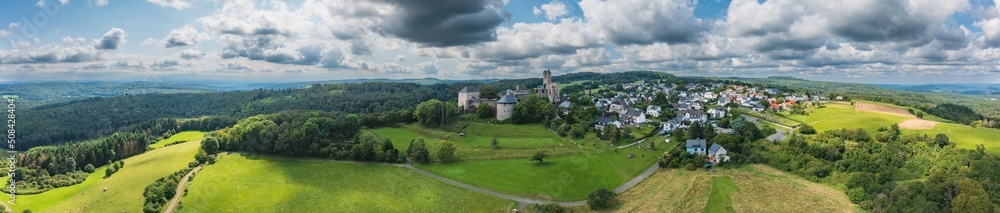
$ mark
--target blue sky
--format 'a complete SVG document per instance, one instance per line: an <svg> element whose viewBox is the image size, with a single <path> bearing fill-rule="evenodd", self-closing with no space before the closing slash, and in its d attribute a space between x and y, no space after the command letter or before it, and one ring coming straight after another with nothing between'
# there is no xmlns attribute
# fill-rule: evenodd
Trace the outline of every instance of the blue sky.
<svg viewBox="0 0 1000 213"><path fill-rule="evenodd" d="M99 0L22 0L6 2L0 13L0 82L29 81L218 81L274 82L361 78L440 78L449 79L538 77L545 68L560 74L575 72L616 72L632 70L657 70L684 76L738 76L742 77L791 76L816 80L871 83L1000 83L1000 12L992 1L916 0L744 0L731 1L652 0L584 0L580 1L486 0L343 1L165 0L129 1Z"/></svg>

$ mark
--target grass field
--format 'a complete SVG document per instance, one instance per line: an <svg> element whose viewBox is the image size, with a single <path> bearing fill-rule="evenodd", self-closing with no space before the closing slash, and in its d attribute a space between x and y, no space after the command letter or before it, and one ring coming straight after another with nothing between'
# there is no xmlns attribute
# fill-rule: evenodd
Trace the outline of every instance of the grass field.
<svg viewBox="0 0 1000 213"><path fill-rule="evenodd" d="M910 118L905 117L881 113L865 111L856 111L854 112L844 114L827 119L815 122L811 124L818 132L847 128L851 129L862 128L871 133L877 132L877 129L881 127L887 127L894 123L899 123Z"/></svg>
<svg viewBox="0 0 1000 213"><path fill-rule="evenodd" d="M808 115L791 114L786 111L778 113L785 117L798 122L812 125L811 124L834 118L842 115L854 113L855 112L854 107L848 104L827 103L824 108L811 108L806 111L810 114Z"/></svg>
<svg viewBox="0 0 1000 213"><path fill-rule="evenodd" d="M199 139L204 137L204 132L196 131L186 131L175 134L168 138L157 142L152 144L150 144L150 148L158 148L166 146L168 144L178 141L187 140L187 141Z"/></svg>
<svg viewBox="0 0 1000 213"><path fill-rule="evenodd" d="M748 165L735 168L717 168L715 175L709 175L704 170L688 171L680 169L661 170L643 182L623 193L619 197L622 202L614 211L619 212L774 212L855 212L855 206L851 204L844 193L834 188L802 179L785 173L764 165ZM730 206L724 204L728 197Z"/></svg>
<svg viewBox="0 0 1000 213"><path fill-rule="evenodd" d="M845 128L864 128L871 134L876 133L879 127L885 127L911 119L907 117L883 113L867 111L856 111L849 104L830 103L824 108L813 109L810 115L785 115L791 119L807 122L820 132ZM1000 141L996 140L1000 137L1000 130L987 128L975 128L965 125L946 123L938 123L933 129L921 130L912 130L906 129L902 130L903 134L926 134L932 137L940 132L947 135L951 141L956 143L959 148L974 149L977 144L983 144L989 152L1000 153ZM866 102L865 103L898 108L905 111L905 108L884 103Z"/></svg>
<svg viewBox="0 0 1000 213"><path fill-rule="evenodd" d="M738 188L729 176L712 176L712 190L707 204L703 212L735 212L730 195L740 191Z"/></svg>
<svg viewBox="0 0 1000 213"><path fill-rule="evenodd" d="M216 164L205 167L194 180L179 212L488 212L507 211L514 206L513 202L451 186L402 167L379 164L365 164L312 160L298 160L239 154L224 156Z"/></svg>
<svg viewBox="0 0 1000 213"><path fill-rule="evenodd" d="M901 130L905 134L926 134L932 137L940 133L946 134L952 142L956 143L957 147L968 149L975 149L975 145L983 144L987 151L987 152L1000 153L1000 129L980 128L971 128L973 127L958 124L944 123L938 123L933 129L927 130Z"/></svg>
<svg viewBox="0 0 1000 213"><path fill-rule="evenodd" d="M405 150L409 147L409 141L415 138L423 138L431 152L432 158L436 160L437 143L445 140L450 141L457 147L456 158L463 161L480 160L521 159L529 158L538 150L545 150L555 156L559 156L579 153L580 151L576 146L540 125L520 125L498 124L469 123L464 130L466 136L460 136L458 132L450 132L432 128L427 128L414 124L404 125L400 127L384 127L369 130L382 139L390 139L396 149ZM495 136L498 140L501 148L497 150L491 148L490 144Z"/></svg>
<svg viewBox="0 0 1000 213"><path fill-rule="evenodd" d="M670 169L658 171L642 182L619 195L619 198L622 202L615 211L620 212L702 212L708 202L709 196L711 189L711 176L702 170L688 171L681 169Z"/></svg>
<svg viewBox="0 0 1000 213"><path fill-rule="evenodd" d="M599 153L593 153L587 152L579 154L549 158L545 159L545 163L540 165L526 159L473 161L442 164L414 165L420 168L447 178L479 187L526 197L532 197L557 201L572 201L585 199L588 194L599 188L606 188L613 189L625 182L635 177L654 163L658 154L663 152L663 147L656 151L644 151L638 146L633 146L616 152L610 151ZM625 156L633 152L635 157L630 159Z"/></svg>
<svg viewBox="0 0 1000 213"><path fill-rule="evenodd" d="M14 208L17 213L29 209L35 212L141 212L145 201L143 194L145 187L160 178L187 167L188 163L194 160L194 156L201 144L196 141L189 142L149 151L145 153L125 159L125 167L107 179L103 179L105 167L100 167L81 184L53 189L43 193L34 195L18 195ZM10 197L3 196L2 200L6 202ZM106 187L108 191L102 191Z"/></svg>

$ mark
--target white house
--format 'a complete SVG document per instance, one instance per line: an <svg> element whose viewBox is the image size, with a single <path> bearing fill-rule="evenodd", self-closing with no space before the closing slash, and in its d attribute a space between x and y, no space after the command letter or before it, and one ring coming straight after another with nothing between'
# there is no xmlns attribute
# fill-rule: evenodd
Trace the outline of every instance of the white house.
<svg viewBox="0 0 1000 213"><path fill-rule="evenodd" d="M708 117L706 116L704 112L695 110L682 110L678 112L678 117L679 117L686 121L700 121L698 122L703 123L707 122Z"/></svg>
<svg viewBox="0 0 1000 213"><path fill-rule="evenodd" d="M730 158L727 154L728 154L727 150L724 149L721 145L717 144L713 144L708 150L709 159L713 164L717 164L721 162L728 162Z"/></svg>
<svg viewBox="0 0 1000 213"><path fill-rule="evenodd" d="M662 110L663 109L659 106L657 106L649 105L646 110L646 114L650 115L652 117L659 117Z"/></svg>
<svg viewBox="0 0 1000 213"><path fill-rule="evenodd" d="M713 109L709 109L707 113L712 116L711 117L711 118L716 119L720 119L725 117L726 115L726 111L722 109L718 109L714 108Z"/></svg>
<svg viewBox="0 0 1000 213"><path fill-rule="evenodd" d="M646 122L646 117L644 113L644 110L639 110L641 109L633 108L635 109L631 109L625 114L624 118L627 120L636 124L642 124Z"/></svg>

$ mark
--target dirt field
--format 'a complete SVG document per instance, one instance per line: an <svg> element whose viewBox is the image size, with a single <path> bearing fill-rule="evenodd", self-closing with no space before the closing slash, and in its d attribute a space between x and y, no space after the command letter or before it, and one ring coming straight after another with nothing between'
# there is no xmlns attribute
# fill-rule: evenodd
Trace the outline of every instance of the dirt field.
<svg viewBox="0 0 1000 213"><path fill-rule="evenodd" d="M902 122L900 123L899 124L900 129L915 129L919 130L924 129L933 129L938 123L939 122L913 118L915 119L910 119Z"/></svg>
<svg viewBox="0 0 1000 213"><path fill-rule="evenodd" d="M900 107L883 105L875 104L860 102L855 102L855 110L862 111L869 111L882 113L895 115L907 117L912 118L917 118L910 113L904 108Z"/></svg>
<svg viewBox="0 0 1000 213"><path fill-rule="evenodd" d="M843 192L828 186L811 182L763 165L747 165L746 167L730 169L718 169L715 176L730 176L739 190L730 195L735 212L854 212L854 207ZM660 170L638 185L619 195L619 199L624 202L614 212L703 212L708 202L713 186L711 182L712 176L702 170L688 171L681 169Z"/></svg>

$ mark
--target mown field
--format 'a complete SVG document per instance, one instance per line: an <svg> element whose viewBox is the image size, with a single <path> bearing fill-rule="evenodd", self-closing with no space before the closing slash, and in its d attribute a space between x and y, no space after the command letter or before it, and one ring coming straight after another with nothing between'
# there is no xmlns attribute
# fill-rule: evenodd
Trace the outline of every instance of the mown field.
<svg viewBox="0 0 1000 213"><path fill-rule="evenodd" d="M200 146L200 140L194 140L189 142L157 149L125 159L125 166L106 180L104 176L106 167L97 168L83 183L71 186L57 188L37 195L17 195L16 205L12 206L17 213L28 209L34 212L141 212L145 201L143 194L146 187L157 179L161 178L187 167L188 163L194 160L194 156ZM9 196L2 196L3 202L9 201Z"/></svg>
<svg viewBox="0 0 1000 213"><path fill-rule="evenodd" d="M714 176L711 178L712 182L712 191L709 196L709 199L704 212L735 212L732 200L730 196L741 191L738 188L729 176Z"/></svg>
<svg viewBox="0 0 1000 213"><path fill-rule="evenodd" d="M887 127L895 123L899 123L911 119L907 117L883 113L867 111L855 111L850 105L844 104L833 103L824 108L812 109L809 116L799 115L788 115L789 118L804 121L811 121L809 124L813 126L818 132L847 128L851 129L860 128L867 130L869 134L876 133L879 127ZM970 126L948 123L938 123L933 129L923 130L901 130L905 134L926 134L933 137L937 134L942 133L946 134L959 148L974 149L976 145L983 144L986 148L988 152L1000 153L1000 134L1000 130L987 128L974 128ZM884 103L866 102L867 103L875 104L892 107L900 107Z"/></svg>
<svg viewBox="0 0 1000 213"><path fill-rule="evenodd" d="M205 132L195 131L185 131L173 135L170 137L152 144L150 144L150 148L154 148L152 149L163 147L171 143L179 141L188 141L198 139L204 137Z"/></svg>
<svg viewBox="0 0 1000 213"><path fill-rule="evenodd" d="M621 204L612 211L619 212L856 212L854 207L843 192L828 186L811 182L764 165L748 165L735 168L717 168L713 176L703 170L689 171L678 169L660 170L648 179L620 195Z"/></svg>
<svg viewBox="0 0 1000 213"><path fill-rule="evenodd" d="M402 167L382 164L366 164L317 160L289 159L241 154L232 154L222 158L215 164L206 167L195 177L179 212L499 212L507 212L516 205L511 201L458 188Z"/></svg>
<svg viewBox="0 0 1000 213"><path fill-rule="evenodd" d="M598 153L587 152L572 155L548 158L541 164L525 159L471 161L442 164L438 163L414 166L446 178L492 190L520 196L557 201L573 201L586 199L586 195L599 188L613 189L635 177L654 163L665 148L654 151L644 151L638 145L617 151L609 151ZM635 154L634 158L626 158L630 154Z"/></svg>

